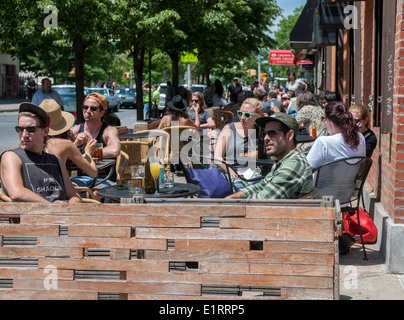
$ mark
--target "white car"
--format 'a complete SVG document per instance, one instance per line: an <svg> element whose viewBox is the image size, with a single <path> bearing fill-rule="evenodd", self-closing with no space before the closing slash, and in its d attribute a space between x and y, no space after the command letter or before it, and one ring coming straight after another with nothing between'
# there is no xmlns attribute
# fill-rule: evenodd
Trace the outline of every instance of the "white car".
<svg viewBox="0 0 404 320"><path fill-rule="evenodd" d="M158 110L163 110L165 107L166 95L168 88L166 83L161 83L158 88L157 90L160 92L160 98L158 108Z"/></svg>
<svg viewBox="0 0 404 320"><path fill-rule="evenodd" d="M122 101L119 97L112 89L106 88L86 88L88 94L95 92L97 92L103 95L106 99L108 108L113 112L118 112L119 108L122 103Z"/></svg>

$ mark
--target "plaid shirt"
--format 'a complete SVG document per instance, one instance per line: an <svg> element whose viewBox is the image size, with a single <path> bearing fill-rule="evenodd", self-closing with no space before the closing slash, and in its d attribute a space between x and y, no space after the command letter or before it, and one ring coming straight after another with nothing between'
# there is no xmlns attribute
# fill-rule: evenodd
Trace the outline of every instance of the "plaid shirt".
<svg viewBox="0 0 404 320"><path fill-rule="evenodd" d="M239 190L244 193L248 199L296 199L312 191L313 189L312 171L305 155L297 149L294 149L272 167L271 171L258 183Z"/></svg>

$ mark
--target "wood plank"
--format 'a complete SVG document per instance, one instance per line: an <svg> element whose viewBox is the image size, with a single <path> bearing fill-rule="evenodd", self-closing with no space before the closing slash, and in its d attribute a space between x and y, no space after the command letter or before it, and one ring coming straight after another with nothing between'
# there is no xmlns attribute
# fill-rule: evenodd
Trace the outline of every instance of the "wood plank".
<svg viewBox="0 0 404 320"><path fill-rule="evenodd" d="M223 262L223 261L231 263L237 262L246 263L246 262L253 263L284 264L282 263L293 264L333 265L334 259L333 254L299 253L292 253L253 251L246 252L202 250L200 251L181 251L171 250L165 251L149 250L146 255L147 259L171 261L191 261L200 262L204 261L215 262Z"/></svg>
<svg viewBox="0 0 404 320"><path fill-rule="evenodd" d="M115 293L133 293L156 294L168 294L191 295L201 295L201 288L200 284L186 284L168 283L146 282L111 281L82 280L66 281L61 279L58 283L58 289L52 290L56 294L60 292L77 290L78 291L108 292ZM14 282L14 288L24 290L43 290L43 280L32 280L28 279L23 280L17 279Z"/></svg>
<svg viewBox="0 0 404 320"><path fill-rule="evenodd" d="M63 290L65 291L49 290L51 291L38 290L34 291L30 290L0 290L0 300L98 300L98 292L71 291Z"/></svg>
<svg viewBox="0 0 404 320"><path fill-rule="evenodd" d="M63 257L69 257L73 258L82 257L83 253L82 248L72 247L63 247L59 248L55 247L46 247L30 246L25 247L0 247L0 257L11 257L9 258L18 257L42 257L46 256Z"/></svg>
<svg viewBox="0 0 404 320"><path fill-rule="evenodd" d="M256 206L247 206L246 209L246 218L269 218L276 219L274 218L293 219L315 219L330 220L334 220L335 216L335 209L331 208L313 207L278 207Z"/></svg>
<svg viewBox="0 0 404 320"><path fill-rule="evenodd" d="M32 215L25 215L21 217L21 223L28 224L52 224L65 225L67 226L76 224L81 225L99 225L101 224L105 226L141 226L166 227L170 226L183 227L200 227L200 217L178 216L136 216L128 214L122 215L104 216L106 215L71 215L73 214L65 215L48 215L40 214L36 215L30 214Z"/></svg>
<svg viewBox="0 0 404 320"><path fill-rule="evenodd" d="M261 241L266 240L289 241L293 240L300 241L315 241L334 242L334 235L329 233L315 232L304 230L295 230L291 231L287 229L269 230L230 229L208 228L195 229L193 228L184 229L170 228L145 228L141 227L136 229L136 237L140 239L184 239L208 239L231 240L254 240Z"/></svg>
<svg viewBox="0 0 404 320"><path fill-rule="evenodd" d="M192 251L195 250L205 250L228 251L249 251L250 242L246 240L215 240L211 239L207 240L197 240L191 239L187 240L175 239L175 251L184 250Z"/></svg>
<svg viewBox="0 0 404 320"><path fill-rule="evenodd" d="M0 235L7 236L59 236L59 227L52 225L34 225L8 224L0 224Z"/></svg>
<svg viewBox="0 0 404 320"><path fill-rule="evenodd" d="M45 279L50 274L45 272L44 268L49 268L46 270L50 270L49 265L45 265L43 269L24 269L0 268L0 274L2 279L41 279ZM58 270L52 273L53 278L59 280L63 279L66 280L73 280L73 275L74 275L72 270Z"/></svg>
<svg viewBox="0 0 404 320"><path fill-rule="evenodd" d="M74 247L97 248L113 248L142 249L146 249L165 250L167 247L167 241L162 239L139 239L134 237L132 238L105 238L83 237L39 237L37 241L38 245L47 247Z"/></svg>
<svg viewBox="0 0 404 320"><path fill-rule="evenodd" d="M262 219L251 219L229 218L220 218L220 228L229 228L250 229L271 230L281 228L308 230L319 232L333 232L334 224L333 220L308 219L304 219L272 218L269 218Z"/></svg>
<svg viewBox="0 0 404 320"><path fill-rule="evenodd" d="M143 271L147 271L152 270L162 272L168 272L168 262L163 261L143 260L134 260L124 261L120 260L98 259L85 258L81 259L68 259L46 258L39 258L39 268L44 268L48 265L53 265L59 269L63 269L96 270L104 270L125 271L134 270Z"/></svg>
<svg viewBox="0 0 404 320"><path fill-rule="evenodd" d="M131 227L126 227L104 226L85 226L73 225L68 227L68 233L69 237L99 237L106 238L104 237L111 238L109 237L118 238L131 238Z"/></svg>
<svg viewBox="0 0 404 320"><path fill-rule="evenodd" d="M279 275L263 275L247 274L249 275L238 274L236 278L233 274L210 274L195 272L171 272L167 273L151 272L142 272L132 271L127 273L127 278L128 282L147 283L155 282L164 283L193 284L199 284L232 285L238 285L272 287L295 287L312 288L333 289L333 279L329 277L289 276Z"/></svg>

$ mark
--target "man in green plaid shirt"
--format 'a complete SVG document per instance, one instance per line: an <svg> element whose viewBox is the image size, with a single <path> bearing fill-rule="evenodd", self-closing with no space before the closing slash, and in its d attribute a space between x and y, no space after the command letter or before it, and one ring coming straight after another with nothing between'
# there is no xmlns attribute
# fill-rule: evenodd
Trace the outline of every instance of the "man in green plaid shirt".
<svg viewBox="0 0 404 320"><path fill-rule="evenodd" d="M272 156L276 158L277 162L272 168L265 178L258 183L242 189L238 192L227 197L228 198L268 199L294 199L299 198L313 190L312 172L309 164L304 154L299 151L296 147L296 137L299 131L297 122L294 117L285 113L277 112L270 116L261 117L256 120L256 124L264 128L263 133L267 157Z"/></svg>

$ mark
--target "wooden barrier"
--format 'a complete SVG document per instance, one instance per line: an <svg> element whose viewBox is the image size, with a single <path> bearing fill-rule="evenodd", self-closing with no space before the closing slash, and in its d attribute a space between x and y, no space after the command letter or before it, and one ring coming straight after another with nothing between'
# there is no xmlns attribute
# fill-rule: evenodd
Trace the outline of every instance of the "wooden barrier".
<svg viewBox="0 0 404 320"><path fill-rule="evenodd" d="M224 299L339 299L338 248L335 217L340 211L333 207L325 207L321 200L277 201L218 200L183 199L171 201L167 200L144 204L60 204L0 203L0 299Z"/></svg>

